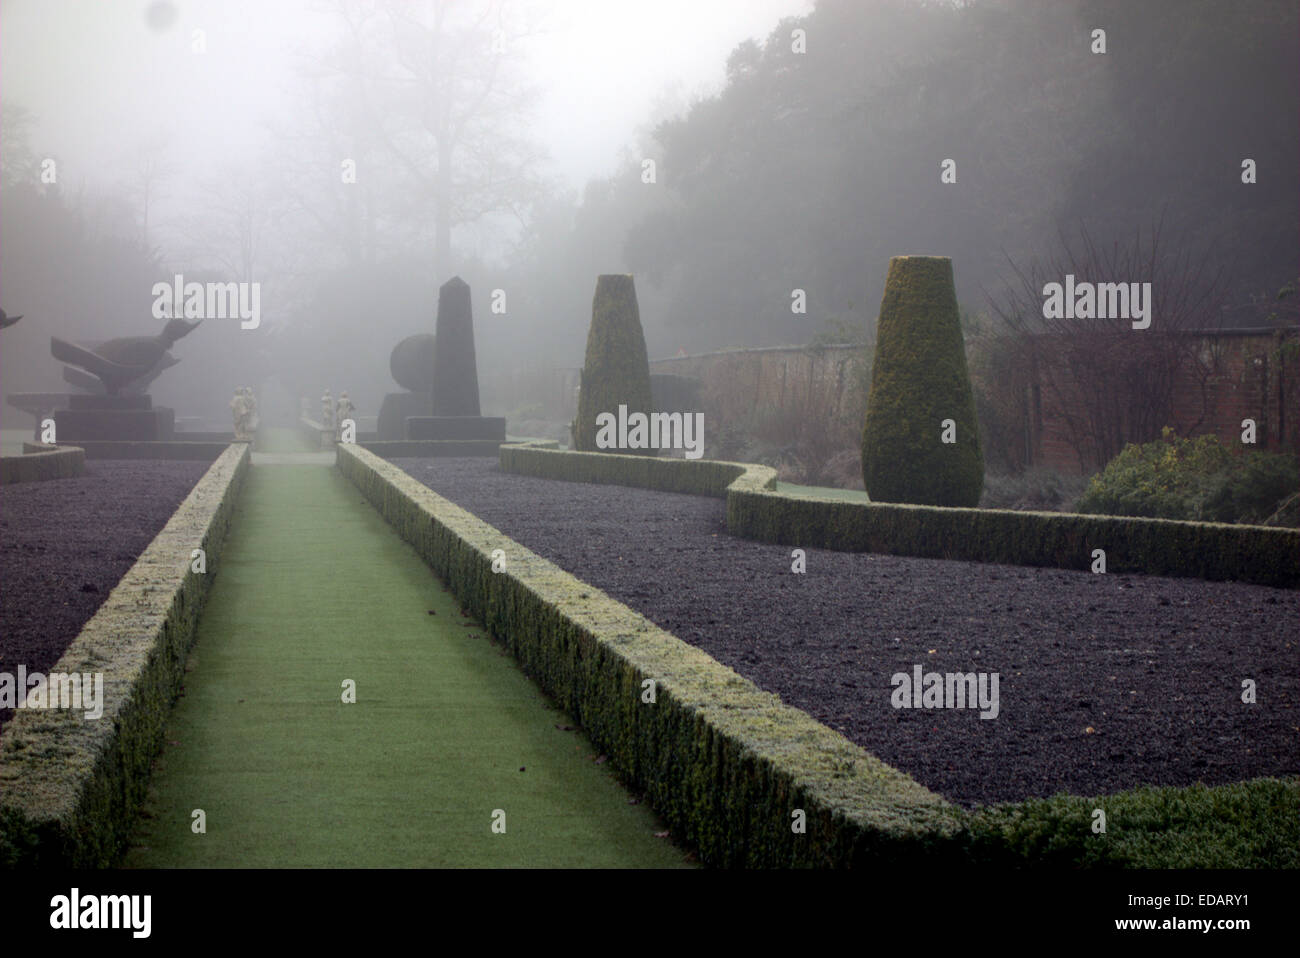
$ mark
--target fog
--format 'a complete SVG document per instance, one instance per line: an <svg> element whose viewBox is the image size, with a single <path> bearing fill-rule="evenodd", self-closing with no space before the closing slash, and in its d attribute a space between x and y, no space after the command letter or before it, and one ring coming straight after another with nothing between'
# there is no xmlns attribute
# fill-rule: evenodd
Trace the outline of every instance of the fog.
<svg viewBox="0 0 1300 958"><path fill-rule="evenodd" d="M349 389L363 423L395 389L388 356L400 338L433 331L438 287L457 274L471 284L484 414L520 420L558 420L561 373L581 365L596 276L633 273L650 355L870 337L890 255L921 253L953 256L962 310L978 316L1016 268L1084 227L1104 245L1162 225L1165 248L1210 253L1230 274L1230 322L1251 326L1268 318L1253 305L1297 277L1297 14L1291 2L1133 4L1116 0L922 2L827 0L556 0L549 2L326 0L6 0L0 7L0 225L0 305L24 319L0 335L0 388L6 393L69 391L49 337L83 343L158 333L156 283L256 283L260 298L258 321L210 317L171 349L180 362L149 389L193 429L229 427L229 397L239 385L258 389L269 421L292 418L296 399ZM28 429L32 419L6 403L4 426ZM806 312L790 310L793 289L806 290ZM1244 158L1258 166L1258 182L1242 183ZM1096 28L1105 28L1107 50L1095 50Z"/></svg>

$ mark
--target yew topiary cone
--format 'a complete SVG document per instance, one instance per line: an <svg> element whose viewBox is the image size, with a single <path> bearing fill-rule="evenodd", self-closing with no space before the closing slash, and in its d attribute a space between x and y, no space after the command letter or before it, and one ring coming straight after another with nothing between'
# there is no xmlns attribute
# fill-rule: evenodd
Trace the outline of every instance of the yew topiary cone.
<svg viewBox="0 0 1300 958"><path fill-rule="evenodd" d="M628 414L639 412L649 415L653 409L648 359L632 275L609 274L598 276L579 395L577 416L573 428L574 448L580 451L601 451L625 454L657 455L656 449L599 449L596 444L597 427L596 418L602 411L618 416L619 405L626 405Z"/></svg>
<svg viewBox="0 0 1300 958"><path fill-rule="evenodd" d="M946 506L978 506L985 476L973 394L967 367L951 261L948 257L899 256L891 260L878 322L876 350L862 445L863 476L868 495L874 501ZM945 432L956 441L944 443ZM952 428L945 429L944 420L952 420Z"/></svg>

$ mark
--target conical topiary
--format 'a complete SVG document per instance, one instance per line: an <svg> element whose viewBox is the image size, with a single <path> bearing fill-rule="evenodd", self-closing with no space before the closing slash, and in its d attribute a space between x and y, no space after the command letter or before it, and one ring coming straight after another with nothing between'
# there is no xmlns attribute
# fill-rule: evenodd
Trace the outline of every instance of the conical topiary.
<svg viewBox="0 0 1300 958"><path fill-rule="evenodd" d="M879 316L874 366L862 443L863 477L869 497L876 501L948 506L977 506L982 492L984 472L973 393L968 373L951 262L947 257L902 256L891 259Z"/></svg>
<svg viewBox="0 0 1300 958"><path fill-rule="evenodd" d="M623 274L599 275L593 302L593 309L579 394L577 417L573 426L574 448L581 451L601 451L656 456L656 449L599 449L596 444L597 428L596 417L604 411L618 417L620 404L626 406L628 415L638 411L648 416L652 411L652 398L648 360L632 276Z"/></svg>

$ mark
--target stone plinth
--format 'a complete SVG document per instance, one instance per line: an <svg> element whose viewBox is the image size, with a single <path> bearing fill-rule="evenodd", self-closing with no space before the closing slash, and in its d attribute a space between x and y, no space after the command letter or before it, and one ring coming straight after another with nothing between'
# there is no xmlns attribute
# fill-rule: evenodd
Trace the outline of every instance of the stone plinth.
<svg viewBox="0 0 1300 958"><path fill-rule="evenodd" d="M54 410L57 440L61 443L81 441L159 441L171 439L174 434L174 410L168 407L153 407L149 395L71 395L67 408Z"/></svg>
<svg viewBox="0 0 1300 958"><path fill-rule="evenodd" d="M406 440L488 440L504 442L506 437L506 420L502 417L458 416L413 416L406 419Z"/></svg>
<svg viewBox="0 0 1300 958"><path fill-rule="evenodd" d="M399 441L405 439L406 420L410 417L427 417L432 403L430 392L399 392L385 395L378 414L377 433L380 440L387 441Z"/></svg>

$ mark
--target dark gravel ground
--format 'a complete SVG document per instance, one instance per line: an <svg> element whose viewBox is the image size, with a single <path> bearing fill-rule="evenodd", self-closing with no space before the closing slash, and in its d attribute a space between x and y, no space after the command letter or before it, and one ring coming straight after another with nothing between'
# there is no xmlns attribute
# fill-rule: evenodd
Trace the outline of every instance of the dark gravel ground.
<svg viewBox="0 0 1300 958"><path fill-rule="evenodd" d="M727 535L722 500L628 488L543 480L502 473L490 459L396 459L394 464L529 548L613 596L954 802L969 806L1067 792L1094 796L1142 785L1227 784L1252 777L1300 773L1300 592L1252 585L806 550L807 574L792 574L791 548L761 544ZM977 710L893 708L891 676L920 664L925 671L999 673L999 715L982 721ZM1242 680L1256 682L1258 704L1242 703Z"/></svg>
<svg viewBox="0 0 1300 958"><path fill-rule="evenodd" d="M0 486L0 671L15 674L20 663L30 672L47 673L210 466L207 462L144 460L88 460L84 476ZM0 709L0 725L8 720L13 710Z"/></svg>

